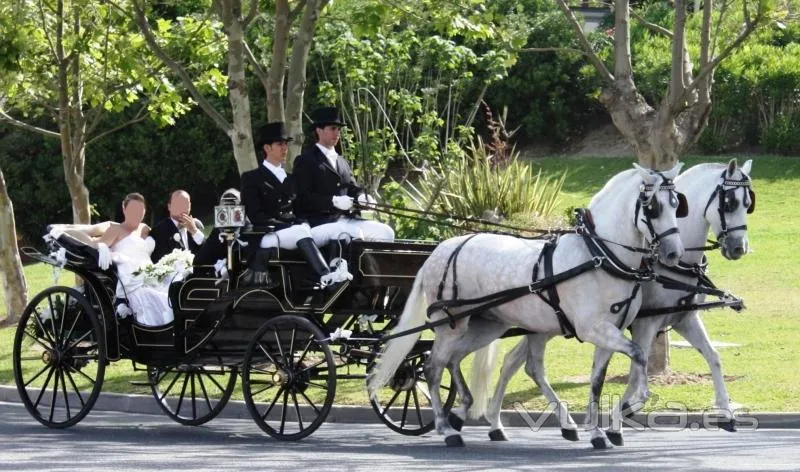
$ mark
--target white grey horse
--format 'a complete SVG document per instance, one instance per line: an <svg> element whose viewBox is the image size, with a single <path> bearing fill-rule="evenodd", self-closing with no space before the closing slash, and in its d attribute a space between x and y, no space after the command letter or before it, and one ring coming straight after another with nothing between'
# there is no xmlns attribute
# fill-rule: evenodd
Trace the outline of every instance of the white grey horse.
<svg viewBox="0 0 800 472"><path fill-rule="evenodd" d="M550 306L534 293L492 307L479 316L455 319L464 308L452 308L451 324L436 326L434 343L425 368L437 430L451 446L464 445L460 435L448 422L440 397L439 390L443 369L449 368L462 404L452 412L463 419L473 401L460 369L460 362L468 354L494 341L511 326L542 333L561 333L564 324L570 325L576 336L601 348L625 354L632 359L630 377L634 386L630 401L645 401L649 394L645 375L646 359L640 347L626 338L619 329L624 313L612 313L610 305L630 298L630 315L639 310L640 297L633 293L634 280L615 277L606 272L607 264L628 268L639 268L642 261L642 252L653 251L664 264L675 266L684 252L677 230L676 212L680 198L674 191L672 181L680 171L681 163L669 171L657 172L634 165L634 169L615 175L592 200L588 208L594 220L595 237L588 241L580 234L567 234L561 238L552 255L552 274L560 274L587 264L596 268L558 283L564 319L557 317ZM435 249L418 273L402 315L393 334L421 327L426 323L428 300L480 297L515 288L528 288L533 276L538 280L545 278L545 264L538 264L545 242L491 234L480 234L447 239ZM374 399L378 389L389 382L418 339L417 333L391 339L384 346L376 368L369 374L368 389ZM598 257L591 252L589 241L596 242L601 238L609 242L607 256ZM432 323L450 317L444 310L435 310L429 315ZM474 372L489 374L491 364ZM457 282L448 274L456 272L457 263ZM598 427L597 436L605 435Z"/></svg>
<svg viewBox="0 0 800 472"><path fill-rule="evenodd" d="M686 195L689 205L688 216L679 220L678 226L684 247L690 249L704 246L710 228L716 236L723 256L730 260L737 260L748 252L746 216L754 210L755 196L751 189L750 172L753 161L749 160L740 168L734 158L727 165L712 163L694 166L675 179L676 190ZM536 382L543 394L554 407L565 438L577 441L577 426L547 380L543 362L545 345L554 335L550 333L529 334L506 355L495 392L486 410L485 417L491 423L490 437L494 440L506 440L499 414L506 387L514 373L525 363L526 373ZM635 318L631 324L632 338L643 350L646 358L649 354L653 340L659 331L672 327L703 354L711 370L715 392L715 404L720 413L728 418L720 426L731 431L735 430L735 422L724 380L719 354L712 346L697 310ZM684 291L668 289L655 281L643 285L642 310L678 306L682 302L701 302L706 298L701 293L690 298L692 294ZM594 359L596 376L592 377L590 405L598 402L611 352L597 348ZM682 260L682 267L700 269L704 266L703 251L687 250ZM698 274L683 275L662 267L657 267L658 273L691 285L698 284ZM621 432L613 429L606 433L613 444L622 445ZM479 415L481 409L476 395L472 414ZM590 411L589 424L597 421L596 405L594 411ZM597 447L608 446L603 442L597 442ZM476 358L476 362L481 366L482 358ZM481 351L481 355L489 355L488 351ZM627 400L623 397L623 410ZM473 387L473 391L484 391Z"/></svg>

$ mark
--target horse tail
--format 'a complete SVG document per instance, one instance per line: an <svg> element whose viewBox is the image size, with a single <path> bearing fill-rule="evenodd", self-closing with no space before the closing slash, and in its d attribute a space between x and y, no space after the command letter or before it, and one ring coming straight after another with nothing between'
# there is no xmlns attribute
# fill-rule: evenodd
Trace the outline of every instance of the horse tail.
<svg viewBox="0 0 800 472"><path fill-rule="evenodd" d="M468 416L473 419L477 419L484 415L489 401L489 390L491 382L491 378L492 368L495 364L497 349L497 339L488 345L475 352L470 380L469 390L472 395L473 402L468 412Z"/></svg>
<svg viewBox="0 0 800 472"><path fill-rule="evenodd" d="M371 398L375 398L378 390L389 382L394 374L416 343L421 333L418 332L389 340L383 348L376 366L369 374L367 384L369 394ZM402 314L397 325L391 333L397 333L422 326L426 322L428 304L423 285L423 267L417 274Z"/></svg>

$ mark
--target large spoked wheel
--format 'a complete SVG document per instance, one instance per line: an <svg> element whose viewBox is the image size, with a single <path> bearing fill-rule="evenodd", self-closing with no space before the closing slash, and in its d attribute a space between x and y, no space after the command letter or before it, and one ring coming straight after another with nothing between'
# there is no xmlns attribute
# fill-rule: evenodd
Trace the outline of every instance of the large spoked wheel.
<svg viewBox="0 0 800 472"><path fill-rule="evenodd" d="M171 367L148 367L148 376L153 395L161 409L173 420L183 425L196 426L204 424L217 416L223 409L227 403L235 387L237 375L236 369L215 365L180 365Z"/></svg>
<svg viewBox="0 0 800 472"><path fill-rule="evenodd" d="M382 422L394 431L405 435L416 436L428 433L435 427L435 419L431 406L431 398L430 391L424 372L424 364L429 351L423 352L412 352L403 362L396 372L390 383L378 391L377 398L370 398L371 406ZM443 375L439 391L445 412L452 408L457 392L449 373L446 369Z"/></svg>
<svg viewBox="0 0 800 472"><path fill-rule="evenodd" d="M15 337L13 349L14 376L20 397L27 410L38 421L46 426L54 428L65 428L76 424L89 413L101 391L107 359L103 333L95 311L83 295L75 289L58 286L45 289L31 301L22 314Z"/></svg>
<svg viewBox="0 0 800 472"><path fill-rule="evenodd" d="M281 440L299 440L313 433L325 420L334 400L336 384L336 366L329 346L319 328L303 317L292 315L282 315L268 320L257 332L249 344L242 369L243 396L254 420L262 430L274 438Z"/></svg>

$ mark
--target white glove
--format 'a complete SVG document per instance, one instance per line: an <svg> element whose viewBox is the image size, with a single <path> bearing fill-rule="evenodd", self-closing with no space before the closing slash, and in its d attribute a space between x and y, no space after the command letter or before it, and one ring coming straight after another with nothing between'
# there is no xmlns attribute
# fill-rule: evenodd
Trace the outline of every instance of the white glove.
<svg viewBox="0 0 800 472"><path fill-rule="evenodd" d="M345 211L351 209L353 205L353 198L348 196L332 196L332 202L333 206L341 210Z"/></svg>
<svg viewBox="0 0 800 472"><path fill-rule="evenodd" d="M101 269L105 270L109 268L111 264L112 260L112 255L110 250L108 246L104 243L98 243L98 265Z"/></svg>
<svg viewBox="0 0 800 472"><path fill-rule="evenodd" d="M363 193L358 196L357 201L360 205L365 206L369 206L377 203L377 202L371 195L364 193Z"/></svg>

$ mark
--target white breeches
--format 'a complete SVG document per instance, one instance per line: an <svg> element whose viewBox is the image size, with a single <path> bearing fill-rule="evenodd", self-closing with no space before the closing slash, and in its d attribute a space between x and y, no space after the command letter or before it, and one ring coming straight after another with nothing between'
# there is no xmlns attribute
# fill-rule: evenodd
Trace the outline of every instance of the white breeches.
<svg viewBox="0 0 800 472"><path fill-rule="evenodd" d="M297 242L302 239L312 237L312 231L310 227L307 223L302 223L264 235L261 240L260 245L261 248L268 248L279 247L283 249L293 250L297 248Z"/></svg>
<svg viewBox="0 0 800 472"><path fill-rule="evenodd" d="M387 225L373 220L362 220L342 218L335 222L321 225L311 228L311 235L318 246L323 246L327 244L332 240L343 239L342 235L348 236L354 239L373 240L380 240L393 241L395 236L393 229Z"/></svg>

